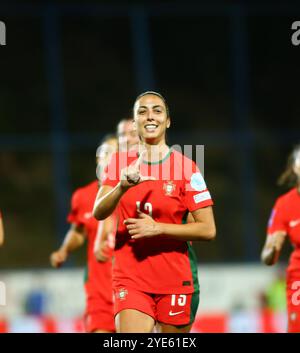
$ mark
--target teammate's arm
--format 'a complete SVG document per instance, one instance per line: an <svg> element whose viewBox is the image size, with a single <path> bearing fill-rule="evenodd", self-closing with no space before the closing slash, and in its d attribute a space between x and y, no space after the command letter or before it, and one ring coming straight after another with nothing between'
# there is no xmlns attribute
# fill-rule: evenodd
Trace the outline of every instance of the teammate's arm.
<svg viewBox="0 0 300 353"><path fill-rule="evenodd" d="M212 207L208 206L209 207L204 207L195 211L191 212L194 222L183 224L174 224L160 223L153 220L153 218L146 214L139 211L138 210L139 218L129 218L124 222L126 225L129 233L132 237L134 239L157 236L171 238L179 240L188 241L207 240L205 241L213 240L216 235L216 230ZM192 221L191 217L188 221Z"/></svg>
<svg viewBox="0 0 300 353"><path fill-rule="evenodd" d="M2 216L0 211L0 246L2 246L4 242L4 231L2 217Z"/></svg>
<svg viewBox="0 0 300 353"><path fill-rule="evenodd" d="M261 260L264 264L269 265L273 265L278 261L282 247L286 238L287 233L284 231L275 231L273 234L267 235L265 244L262 251L261 256Z"/></svg>
<svg viewBox="0 0 300 353"><path fill-rule="evenodd" d="M71 226L65 237L63 243L59 249L51 254L50 257L50 262L53 267L57 268L61 266L67 259L68 255L75 250L82 246L85 240L86 235L84 226L82 225L71 224Z"/></svg>
<svg viewBox="0 0 300 353"><path fill-rule="evenodd" d="M114 230L114 223L112 215L100 223L95 241L94 246L94 254L97 260L97 261L104 262L108 261L111 256L111 253L113 249L114 245L114 241L111 239L115 237Z"/></svg>

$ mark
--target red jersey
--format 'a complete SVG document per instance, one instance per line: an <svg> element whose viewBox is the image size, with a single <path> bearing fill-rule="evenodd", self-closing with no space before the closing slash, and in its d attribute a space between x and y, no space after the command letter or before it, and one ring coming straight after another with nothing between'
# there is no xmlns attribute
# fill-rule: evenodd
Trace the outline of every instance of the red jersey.
<svg viewBox="0 0 300 353"><path fill-rule="evenodd" d="M269 220L267 232L269 236L276 231L285 231L287 234L294 248L289 261L288 271L296 270L300 270L300 195L296 188L294 188L278 198L273 209Z"/></svg>
<svg viewBox="0 0 300 353"><path fill-rule="evenodd" d="M177 151L170 150L167 156L161 161L157 163L142 162L140 168L142 176L154 176L157 180L144 182L129 189L122 197L117 208L119 222L117 231L113 275L114 286L126 285L139 290L155 294L186 294L194 292L197 279L197 262L190 243L169 238L161 239L157 237L132 240L123 221L129 218L138 218L137 210L147 213L157 222L175 224L180 224L184 222L188 213L213 204L205 183L195 163ZM123 168L129 165L137 159L137 152L128 153L123 152L113 155L101 185L116 186L120 179L120 173Z"/></svg>
<svg viewBox="0 0 300 353"><path fill-rule="evenodd" d="M98 228L102 224L94 218L92 213L94 204L98 190L98 181L94 181L86 186L80 188L75 191L72 197L71 206L71 210L67 219L69 223L73 223L77 225L83 225L86 231L88 244L87 251L87 276L85 285L87 292L87 296L91 295L96 292L106 303L112 303L112 264L111 260L104 263L101 263L97 261L94 255L94 244L97 234ZM95 308L95 304L93 302L93 310L101 309L103 305L98 299L99 308ZM88 299L88 306L89 308L89 297Z"/></svg>

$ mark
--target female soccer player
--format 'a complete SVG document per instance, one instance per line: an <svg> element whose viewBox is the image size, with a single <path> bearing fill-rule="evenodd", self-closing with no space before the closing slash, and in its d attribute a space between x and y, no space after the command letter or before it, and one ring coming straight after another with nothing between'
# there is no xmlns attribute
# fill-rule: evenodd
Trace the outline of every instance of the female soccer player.
<svg viewBox="0 0 300 353"><path fill-rule="evenodd" d="M4 242L4 230L3 226L2 217L1 210L0 212L0 246L2 246Z"/></svg>
<svg viewBox="0 0 300 353"><path fill-rule="evenodd" d="M117 208L119 220L116 237L115 258L113 273L113 280L115 299L115 319L117 332L152 332L154 325L158 322L160 332L189 332L195 316L199 301L199 288L197 276L197 263L190 242L198 240L212 240L216 233L212 207L212 201L204 181L195 163L180 153L170 149L166 142L166 131L170 126L171 122L166 101L158 92L146 92L137 97L134 106L134 120L141 143L139 157L137 153L118 153L112 157L95 202L94 215L97 219L105 219ZM189 211L196 222L184 224Z"/></svg>
<svg viewBox="0 0 300 353"><path fill-rule="evenodd" d="M294 249L290 257L289 264L286 273L286 290L287 300L288 322L288 332L300 332L300 144L293 149L288 161L287 168L279 179L279 184L287 184L293 188L291 190L278 198L272 211L268 224L266 241L261 256L262 261L267 265L272 265L277 262L284 243L287 236L294 247Z"/></svg>
<svg viewBox="0 0 300 353"><path fill-rule="evenodd" d="M111 217L100 223L93 217L92 212L94 203L99 187L99 182L97 180L89 184L76 190L72 196L71 211L67 218L71 226L60 249L51 254L50 259L52 266L56 268L61 266L67 259L68 255L75 250L83 245L86 238L88 241L88 256L85 286L86 299L85 328L87 332L94 332L102 333L115 331L114 323L113 310L112 273L112 262L106 257L105 262L99 263L94 255L94 244L97 236L97 232L102 234L108 228L102 223L113 223ZM117 141L115 137L110 136L105 138L99 150L98 165L102 171L109 161L113 152L117 151ZM114 231L110 225L110 232Z"/></svg>

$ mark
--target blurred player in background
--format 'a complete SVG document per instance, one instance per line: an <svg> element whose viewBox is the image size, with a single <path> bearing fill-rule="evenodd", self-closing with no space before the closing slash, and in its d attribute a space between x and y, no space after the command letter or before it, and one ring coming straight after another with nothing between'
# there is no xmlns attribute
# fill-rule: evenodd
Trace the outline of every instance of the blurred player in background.
<svg viewBox="0 0 300 353"><path fill-rule="evenodd" d="M267 265L272 265L277 262L282 248L286 238L288 237L294 248L290 258L288 267L286 273L286 289L287 299L288 321L288 332L300 332L300 144L293 149L288 161L287 168L278 180L280 185L286 184L292 187L291 190L278 198L273 208L268 224L266 241L261 256L262 261Z"/></svg>
<svg viewBox="0 0 300 353"><path fill-rule="evenodd" d="M212 209L212 201L204 180L194 162L178 152L170 149L165 140L166 132L171 123L168 107L165 100L160 94L153 92L145 92L136 99L134 106L134 119L139 137L141 141L140 152L135 154L119 153L112 158L94 206L94 214L97 219L104 219L117 209L119 219L116 237L115 260L113 275L115 302L116 327L118 332L152 332L155 322L159 323L159 332L189 332L195 316L199 302L199 288L197 272L197 261L190 242L197 240L212 240L215 236L215 227ZM189 210L195 221L184 225ZM188 177L181 167L183 162L190 167ZM179 178L173 175L179 172ZM161 177L169 174L168 178Z"/></svg>
<svg viewBox="0 0 300 353"><path fill-rule="evenodd" d="M133 118L128 118L120 121L117 127L117 134L119 146L119 150L120 152L125 151L130 151L134 150L138 148L139 140L139 138L135 127L133 122Z"/></svg>
<svg viewBox="0 0 300 353"><path fill-rule="evenodd" d="M111 222L112 217L108 217L103 223L103 227L105 227L104 232L98 232L98 234L95 241L94 250L97 261L106 261L110 258L111 254L111 250L114 246L114 240L115 233L112 232L113 224L115 222ZM138 135L133 123L133 118L127 118L120 121L117 126L118 151L133 151L138 149L139 139ZM100 174L99 179L100 181Z"/></svg>
<svg viewBox="0 0 300 353"><path fill-rule="evenodd" d="M76 190L72 196L71 211L68 217L68 221L71 226L60 249L50 255L50 259L52 266L56 268L59 267L66 261L69 254L84 244L86 238L88 242L87 265L87 269L85 285L86 299L85 326L87 332L114 332L112 284L112 266L111 259L108 258L111 253L108 248L105 252L106 257L105 262L99 263L94 255L94 244L97 234L107 231L113 233L114 221L109 217L105 222L99 222L93 217L92 212L94 203L99 187L99 181L97 180L89 184ZM109 161L113 152L117 151L117 140L113 135L105 137L100 147L97 151L97 173L101 174ZM103 225L106 221L109 225ZM111 244L107 243L108 247Z"/></svg>
<svg viewBox="0 0 300 353"><path fill-rule="evenodd" d="M4 242L4 230L2 218L2 214L0 210L0 246L2 246Z"/></svg>

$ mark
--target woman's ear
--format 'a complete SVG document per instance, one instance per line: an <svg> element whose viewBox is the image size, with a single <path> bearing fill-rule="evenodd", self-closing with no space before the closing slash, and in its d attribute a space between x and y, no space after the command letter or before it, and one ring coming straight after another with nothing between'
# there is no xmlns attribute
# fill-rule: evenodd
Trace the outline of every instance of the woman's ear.
<svg viewBox="0 0 300 353"><path fill-rule="evenodd" d="M132 121L132 127L135 132L137 129L136 122L134 118Z"/></svg>
<svg viewBox="0 0 300 353"><path fill-rule="evenodd" d="M168 118L167 123L167 127L168 129L171 125L171 121L169 117Z"/></svg>

